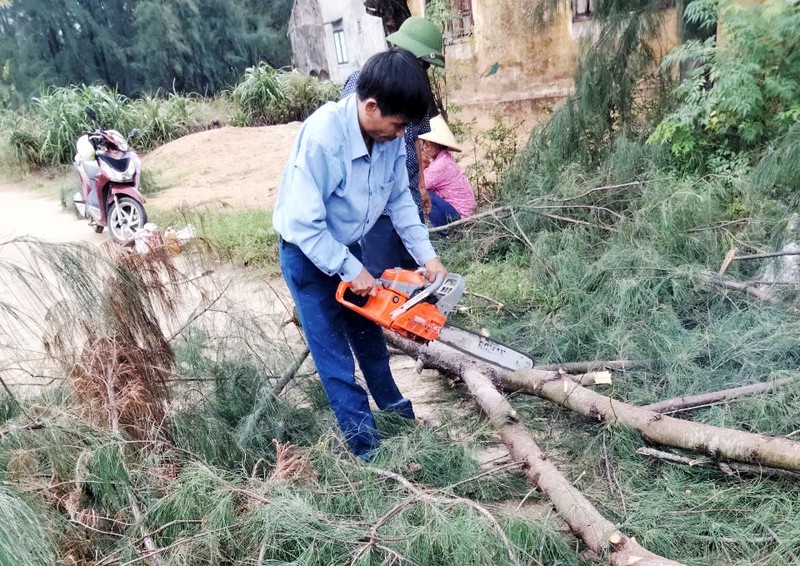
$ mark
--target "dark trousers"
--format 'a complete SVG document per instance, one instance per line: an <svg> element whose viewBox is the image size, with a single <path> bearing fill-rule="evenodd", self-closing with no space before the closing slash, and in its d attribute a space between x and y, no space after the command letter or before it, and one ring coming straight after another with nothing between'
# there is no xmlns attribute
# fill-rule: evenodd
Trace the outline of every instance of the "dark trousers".
<svg viewBox="0 0 800 566"><path fill-rule="evenodd" d="M336 301L335 293L341 278L326 275L311 262L298 247L281 240L279 256L283 275L294 300L307 342L323 386L339 425L352 452L366 461L380 442L380 436L376 430L374 417L369 406L367 394L354 378L354 353L365 379L369 392L379 409L396 412L409 419L415 418L411 402L403 397L396 385L389 367L389 355L381 328ZM361 251L356 243L350 250L358 257Z"/></svg>
<svg viewBox="0 0 800 566"><path fill-rule="evenodd" d="M418 265L406 248L396 231L388 215L382 215L370 231L364 236L360 242L363 253L362 261L365 267L373 277L380 277L386 269L398 267L409 269L417 269Z"/></svg>
<svg viewBox="0 0 800 566"><path fill-rule="evenodd" d="M449 203L432 192L429 192L431 199L432 206L429 215L429 220L432 226L436 227L441 226L460 219L461 217L455 208Z"/></svg>

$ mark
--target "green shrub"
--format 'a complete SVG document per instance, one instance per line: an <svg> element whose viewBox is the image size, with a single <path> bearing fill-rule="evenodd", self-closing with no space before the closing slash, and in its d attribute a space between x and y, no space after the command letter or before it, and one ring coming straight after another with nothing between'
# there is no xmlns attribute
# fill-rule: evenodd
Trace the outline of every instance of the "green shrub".
<svg viewBox="0 0 800 566"><path fill-rule="evenodd" d="M128 142L138 150L147 150L188 133L193 125L189 109L191 101L189 97L172 94L165 97L149 95L137 100L131 100L106 87L81 85L76 86L53 88L40 96L32 99L31 107L17 112L8 111L3 120L6 134L4 142L8 145L10 157L18 164L24 166L47 166L71 163L75 152L75 142L82 132L97 127L115 129L127 137L135 128L140 134ZM97 121L92 121L85 113L85 107L91 107L97 115Z"/></svg>
<svg viewBox="0 0 800 566"><path fill-rule="evenodd" d="M341 93L339 85L330 81L319 81L313 77L294 71L273 68L264 62L257 66L248 68L240 81L232 90L231 97L236 112L235 123L242 126L265 125L302 121L328 100L337 100Z"/></svg>
<svg viewBox="0 0 800 566"><path fill-rule="evenodd" d="M747 169L767 143L800 122L800 52L797 48L797 31L800 27L800 10L797 5L779 0L769 0L752 6L724 0L696 0L687 7L687 20L706 27L717 26L717 7L719 3L719 24L725 31L725 40L718 42L714 36L703 42L689 41L675 48L663 61L663 66L694 64L694 68L674 93L681 104L660 123L650 137L650 143L664 143L670 148L676 166L684 170L717 173L735 172Z"/></svg>

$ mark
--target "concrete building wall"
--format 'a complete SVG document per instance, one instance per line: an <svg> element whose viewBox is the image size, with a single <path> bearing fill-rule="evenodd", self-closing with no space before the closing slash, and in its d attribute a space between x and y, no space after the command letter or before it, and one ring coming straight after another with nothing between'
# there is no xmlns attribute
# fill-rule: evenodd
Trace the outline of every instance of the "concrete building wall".
<svg viewBox="0 0 800 566"><path fill-rule="evenodd" d="M368 58L378 52L385 50L387 46L384 37L383 27L380 18L368 15L362 0L320 0L324 30L324 47L329 65L331 78L342 83L350 73L361 68ZM340 44L344 46L345 62L338 62L336 45L335 32L338 36Z"/></svg>
<svg viewBox="0 0 800 566"><path fill-rule="evenodd" d="M330 77L329 65L324 46L322 14L318 0L302 0L294 2L288 26L288 31L292 52L292 65L301 72L325 79Z"/></svg>
<svg viewBox="0 0 800 566"><path fill-rule="evenodd" d="M360 68L371 55L386 49L382 23L380 18L368 15L362 0L295 0L289 25L289 34L293 54L292 58L294 66L304 72L341 82L353 71Z"/></svg>

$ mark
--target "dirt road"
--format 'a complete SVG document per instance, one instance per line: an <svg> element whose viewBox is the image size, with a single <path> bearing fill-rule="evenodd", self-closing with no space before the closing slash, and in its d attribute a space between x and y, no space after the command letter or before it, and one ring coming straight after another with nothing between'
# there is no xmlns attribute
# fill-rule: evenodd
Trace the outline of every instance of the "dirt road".
<svg viewBox="0 0 800 566"><path fill-rule="evenodd" d="M80 221L73 215L65 213L57 200L44 197L38 193L13 184L0 184L0 242L6 242L16 238L31 237L51 242L103 242L108 236L95 234L88 226L86 221Z"/></svg>

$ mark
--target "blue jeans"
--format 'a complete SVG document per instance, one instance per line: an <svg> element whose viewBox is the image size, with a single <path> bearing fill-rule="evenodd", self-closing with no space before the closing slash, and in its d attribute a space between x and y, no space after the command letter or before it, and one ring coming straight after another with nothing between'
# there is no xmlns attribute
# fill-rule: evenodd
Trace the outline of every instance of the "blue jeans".
<svg viewBox="0 0 800 566"><path fill-rule="evenodd" d="M389 355L381 328L362 316L338 303L334 295L341 278L337 276L328 276L316 267L297 246L281 240L279 255L283 275L294 300L307 342L323 386L339 425L352 452L366 461L381 442L365 390L355 381L353 353L358 361L370 393L379 409L395 412L409 419L415 419L411 401L403 397L396 385L389 367ZM356 243L349 249L358 257L361 251Z"/></svg>
<svg viewBox="0 0 800 566"><path fill-rule="evenodd" d="M406 248L396 231L388 215L381 215L374 227L359 241L363 252L362 262L373 277L380 277L386 269L398 267L409 269L417 269L418 265Z"/></svg>
<svg viewBox="0 0 800 566"><path fill-rule="evenodd" d="M460 215L452 205L434 193L429 191L432 205L431 210L428 216L431 225L435 227L441 226L460 219Z"/></svg>

